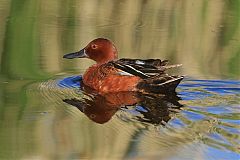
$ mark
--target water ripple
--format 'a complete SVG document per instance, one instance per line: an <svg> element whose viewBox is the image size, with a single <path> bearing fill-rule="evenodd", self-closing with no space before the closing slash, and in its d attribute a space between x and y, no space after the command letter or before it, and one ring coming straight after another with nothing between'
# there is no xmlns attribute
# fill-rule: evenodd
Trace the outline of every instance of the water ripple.
<svg viewBox="0 0 240 160"><path fill-rule="evenodd" d="M131 149L131 152L138 153L141 151L147 154L147 150L156 153L161 149L163 154L165 149L171 147L173 152L179 148L189 148L194 147L198 148L200 143L204 147L213 148L221 152L227 151L235 153L239 153L239 122L240 118L239 107L240 98L239 81L221 80L198 80L186 79L180 85L177 90L181 100L179 101L183 106L180 110L174 108L177 107L173 104L168 108L169 118L163 123L150 123L146 118L150 112L154 111L158 117L160 113L155 110L149 111L144 105L137 105L122 107L105 126L104 124L102 130L105 127L112 130L116 134L121 131L122 132L130 137L130 146L136 146ZM70 98L76 98L80 100L88 98L80 89L80 84L81 76L70 76L46 81L39 84L35 84L29 88L35 88L35 93L32 89L29 93L32 97L34 95L42 98L41 104L47 105L52 107L52 111L57 112L65 113L73 119L84 119L90 122L89 119L75 108L70 106L63 102L63 99ZM163 109L161 107L156 110Z"/></svg>
<svg viewBox="0 0 240 160"><path fill-rule="evenodd" d="M240 118L239 106L240 98L240 81L222 80L195 80L187 79L180 85L179 90L180 90L179 94L182 99L182 103L186 105L185 109L179 117L182 121L177 123L183 124L184 122L190 124L194 123L198 123L203 120L213 120L217 122L216 124L212 126L210 130L205 134L204 134L202 142L208 145L219 149L230 150L234 152L239 152L239 128L238 126Z"/></svg>

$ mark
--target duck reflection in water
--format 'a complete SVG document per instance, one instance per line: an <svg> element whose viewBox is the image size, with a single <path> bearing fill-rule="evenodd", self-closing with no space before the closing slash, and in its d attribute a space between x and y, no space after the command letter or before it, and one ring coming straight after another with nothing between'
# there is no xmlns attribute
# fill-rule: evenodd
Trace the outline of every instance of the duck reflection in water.
<svg viewBox="0 0 240 160"><path fill-rule="evenodd" d="M86 96L87 97L79 99L75 98L69 99L63 99L64 102L76 107L90 119L95 122L101 124L108 122L117 111L125 108L127 112L130 108L134 107L134 110L138 113L135 117L135 119L141 122L145 122L155 124L164 124L171 119L171 113L178 112L182 106L179 102L180 98L179 98L174 91L170 94L150 94L148 93L144 94L142 93L129 91L121 92L110 93L102 95L91 89L86 86L82 86L81 88Z"/></svg>

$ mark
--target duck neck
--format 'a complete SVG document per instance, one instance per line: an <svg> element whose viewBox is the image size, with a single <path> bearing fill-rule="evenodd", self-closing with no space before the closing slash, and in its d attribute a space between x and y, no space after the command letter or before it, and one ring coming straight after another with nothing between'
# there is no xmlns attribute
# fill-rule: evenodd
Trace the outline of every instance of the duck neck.
<svg viewBox="0 0 240 160"><path fill-rule="evenodd" d="M111 52L107 54L104 54L105 56L98 57L100 58L96 60L97 64L102 64L107 63L116 59L117 59L117 53L115 52Z"/></svg>

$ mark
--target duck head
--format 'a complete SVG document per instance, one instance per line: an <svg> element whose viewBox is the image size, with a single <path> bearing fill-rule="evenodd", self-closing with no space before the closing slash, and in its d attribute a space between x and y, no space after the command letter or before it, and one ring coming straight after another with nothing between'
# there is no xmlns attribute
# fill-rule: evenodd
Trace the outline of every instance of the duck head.
<svg viewBox="0 0 240 160"><path fill-rule="evenodd" d="M88 58L93 60L97 62L98 63L106 63L113 60L117 58L117 52L116 48L113 43L109 40L104 38L97 38L92 41L84 48L77 52L67 54L62 57L65 58L69 59L78 58Z"/></svg>

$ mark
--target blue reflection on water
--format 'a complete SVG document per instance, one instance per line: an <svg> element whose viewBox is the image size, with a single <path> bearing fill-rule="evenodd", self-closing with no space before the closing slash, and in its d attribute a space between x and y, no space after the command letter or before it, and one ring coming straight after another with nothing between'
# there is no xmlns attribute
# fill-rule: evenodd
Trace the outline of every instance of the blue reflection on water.
<svg viewBox="0 0 240 160"><path fill-rule="evenodd" d="M213 125L213 130L204 136L210 140L205 144L208 146L205 155L207 159L229 159L233 160L240 159L240 155L236 152L234 152L240 148L235 144L239 144L239 128L240 120L239 113L239 109L240 81L232 80L199 80L187 79L180 84L178 88L179 92L179 96L187 103L191 101L191 105L187 107L186 111L181 112L182 115L192 122L201 120L205 119L209 120L213 119L219 122L215 125ZM174 126L180 123L175 120L170 123Z"/></svg>
<svg viewBox="0 0 240 160"><path fill-rule="evenodd" d="M225 94L240 94L240 81L232 80L197 80L187 79L183 81L185 82L179 85L179 88L183 90L183 91L180 92L180 94L185 95L190 93L190 97L191 96L195 95L196 98L199 98L199 96L208 96L213 92L220 95ZM201 91L188 91L191 87L193 89L197 89L201 88L205 90L205 92ZM187 90L187 93L186 91Z"/></svg>
<svg viewBox="0 0 240 160"><path fill-rule="evenodd" d="M208 146L206 150L205 157L204 159L211 160L222 160L220 159L227 160L239 160L240 156L239 154L231 151L224 151L223 153L223 151L213 147Z"/></svg>
<svg viewBox="0 0 240 160"><path fill-rule="evenodd" d="M183 110L181 113L188 119L192 121L201 120L201 119L205 119L206 116L201 114L196 113L191 111Z"/></svg>
<svg viewBox="0 0 240 160"><path fill-rule="evenodd" d="M80 88L80 81L82 80L82 76L70 76L72 77L67 77L63 79L60 79L57 84L58 84L59 87L63 87L64 89L64 87L71 88Z"/></svg>

